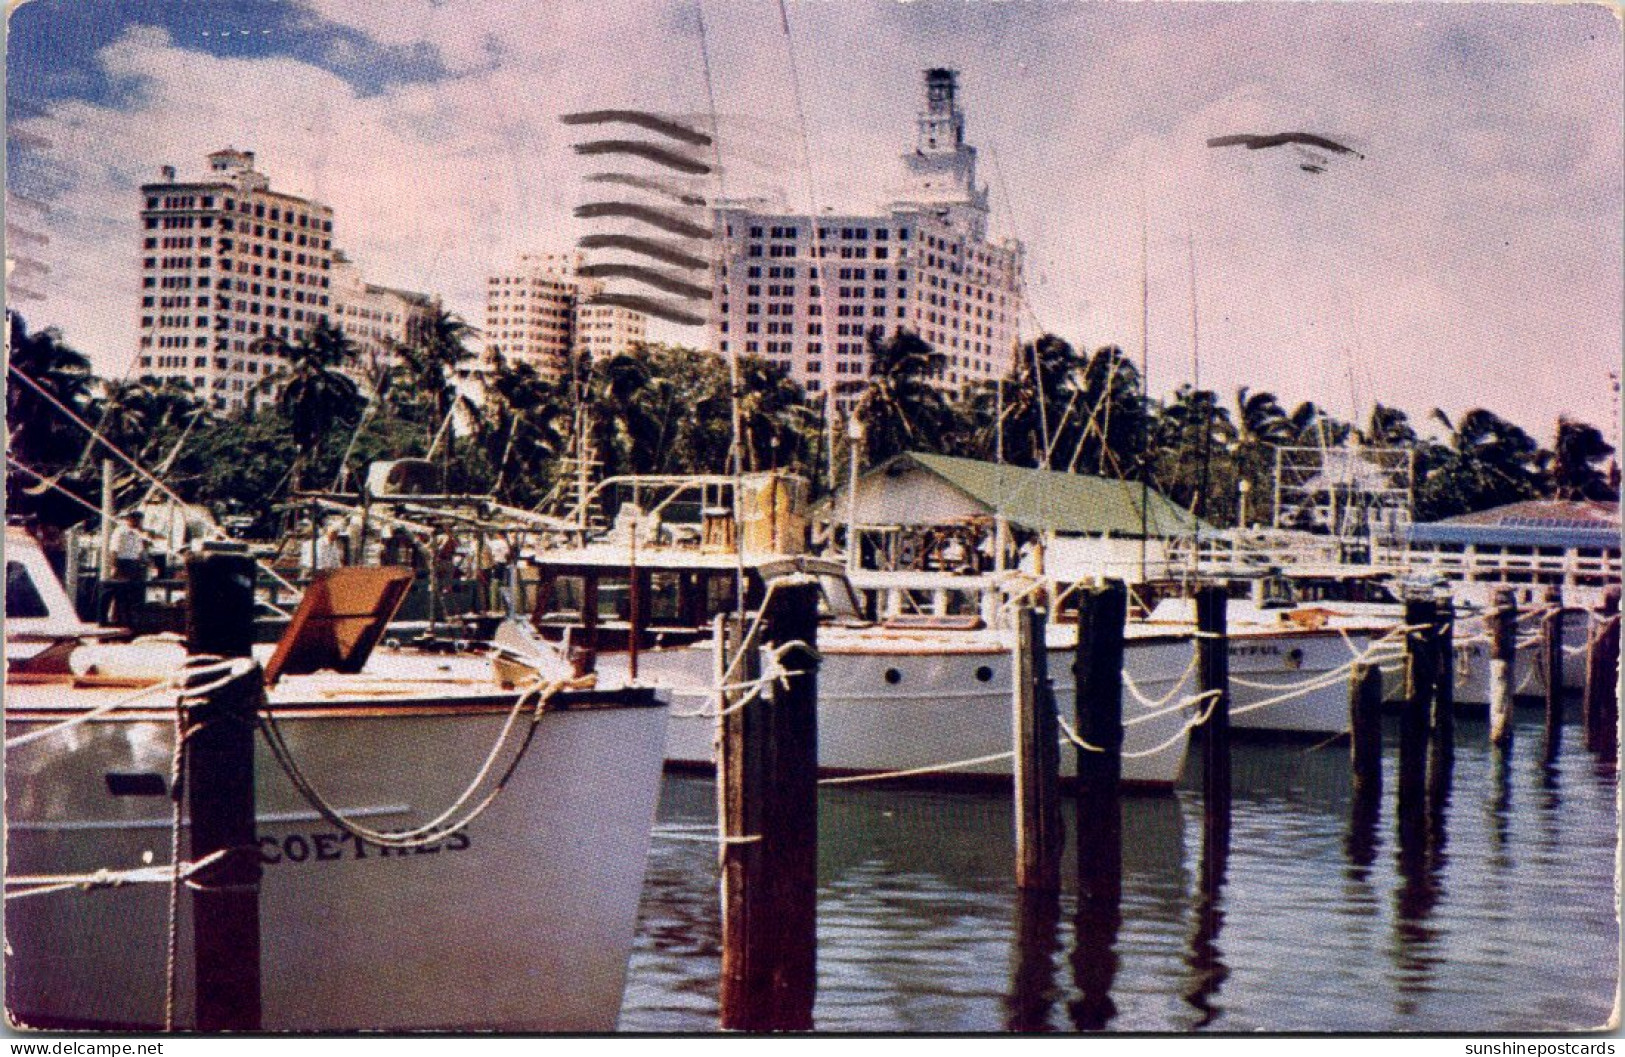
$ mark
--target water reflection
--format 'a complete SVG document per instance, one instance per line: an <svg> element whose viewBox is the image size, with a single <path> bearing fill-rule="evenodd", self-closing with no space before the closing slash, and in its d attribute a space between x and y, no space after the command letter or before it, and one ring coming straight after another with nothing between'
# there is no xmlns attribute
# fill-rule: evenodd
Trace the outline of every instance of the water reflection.
<svg viewBox="0 0 1625 1057"><path fill-rule="evenodd" d="M1069 836L1060 894L1021 898L1015 890L1010 798L1003 794L825 788L820 798L819 987L814 1027L821 1031L892 1032L1278 1030L1378 1031L1581 1030L1606 1021L1615 987L1618 926L1613 913L1614 777L1598 781L1574 731L1559 759L1543 765L1537 747L1543 715L1525 707L1518 718L1523 757L1490 751L1483 719L1461 718L1455 752L1428 757L1418 810L1397 817L1397 781L1375 797L1355 798L1346 747L1235 746L1233 830L1223 845L1205 839L1197 772L1176 796L1128 797L1121 802L1120 870L1094 872L1076 852L1096 815L1063 806ZM661 840L653 851L621 1028L630 1031L715 1031L718 970L716 848L708 842ZM706 779L668 778L660 822L673 829L714 819L714 786ZM1390 721L1383 765L1396 777L1397 727Z"/></svg>
<svg viewBox="0 0 1625 1057"><path fill-rule="evenodd" d="M1061 949L1060 927L1062 913L1060 893L1052 891L1017 890L1012 966L1009 993L1005 1001L1008 1012L1006 1028L1014 1032L1029 1033L1050 1030L1050 1015L1060 996L1056 980L1056 957Z"/></svg>
<svg viewBox="0 0 1625 1057"><path fill-rule="evenodd" d="M1223 1011L1214 1001L1229 975L1218 942L1225 917L1223 891L1229 856L1230 828L1221 820L1204 820L1204 836L1198 871L1199 884L1195 896L1194 923L1186 959L1191 978L1184 1000L1200 1014L1191 1027L1200 1028L1210 1025Z"/></svg>
<svg viewBox="0 0 1625 1057"><path fill-rule="evenodd" d="M1079 804L1075 832L1078 852L1077 895L1071 968L1077 996L1067 1007L1073 1026L1081 1031L1100 1031L1109 1025L1119 1012L1111 994L1119 966L1118 935L1122 922L1121 907L1123 880L1123 803L1115 796L1097 805ZM1146 839L1143 831L1135 834L1137 843ZM1173 804L1172 798L1157 798L1160 803Z"/></svg>

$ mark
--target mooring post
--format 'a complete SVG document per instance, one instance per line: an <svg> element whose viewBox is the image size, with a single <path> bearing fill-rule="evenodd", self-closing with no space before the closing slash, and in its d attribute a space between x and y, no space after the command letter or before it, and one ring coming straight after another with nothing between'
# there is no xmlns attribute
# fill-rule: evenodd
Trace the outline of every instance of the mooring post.
<svg viewBox="0 0 1625 1057"><path fill-rule="evenodd" d="M1113 580L1079 594L1078 635L1073 667L1075 692L1074 725L1083 744L1077 747L1075 798L1080 902L1091 899L1116 900L1120 894L1122 829L1120 787L1123 739L1122 688L1127 591L1122 581Z"/></svg>
<svg viewBox="0 0 1625 1057"><path fill-rule="evenodd" d="M723 823L721 1027L738 1031L811 1030L816 968L816 834L817 820L816 649L817 583L780 582L769 595L758 632L735 648L744 654L730 672L719 660L719 684L753 684L761 677L760 652L771 649L784 669L784 681L737 708L750 689L726 693L719 752L719 804Z"/></svg>
<svg viewBox="0 0 1625 1057"><path fill-rule="evenodd" d="M216 854L223 857L191 878L195 980L195 1024L198 1031L255 1031L261 1027L259 888L261 875L256 827L254 746L258 714L265 698L259 666L250 664L234 678L187 708L184 786L190 820L190 861L196 863ZM253 642L254 562L243 547L221 546L190 556L187 565L187 647L189 654L248 658Z"/></svg>
<svg viewBox="0 0 1625 1057"><path fill-rule="evenodd" d="M1493 590L1490 610L1486 615L1486 623L1491 642L1488 676L1489 715L1490 721L1489 734L1491 745L1509 744L1512 734L1513 702L1517 638L1517 611L1514 591L1509 587L1500 587Z"/></svg>
<svg viewBox="0 0 1625 1057"><path fill-rule="evenodd" d="M770 775L775 792L766 817L775 920L772 926L778 937L771 1002L774 1019L772 1030L811 1031L816 990L817 802L818 735L817 730L817 639L820 586L812 580L781 584L766 602L763 635L766 647L777 651L785 678L770 689L774 738L770 758Z"/></svg>
<svg viewBox="0 0 1625 1057"><path fill-rule="evenodd" d="M1213 843L1227 846L1231 814L1231 765L1229 747L1230 726L1227 615L1227 596L1222 586L1207 584L1197 588L1195 600L1197 621L1196 639L1198 687L1204 698L1201 707L1209 712L1205 727L1204 812L1207 835Z"/></svg>
<svg viewBox="0 0 1625 1057"><path fill-rule="evenodd" d="M1545 695L1544 756L1550 762L1559 752L1564 709L1563 645L1564 625L1563 594L1560 586L1552 585L1545 593L1546 611L1541 620L1541 638L1543 658L1542 669L1545 681Z"/></svg>
<svg viewBox="0 0 1625 1057"><path fill-rule="evenodd" d="M1437 605L1433 597L1418 594L1405 599L1404 620L1406 627L1406 692L1402 715L1398 786L1400 811L1403 816L1409 808L1420 809L1425 789L1428 733L1437 664L1436 637Z"/></svg>
<svg viewBox="0 0 1625 1057"><path fill-rule="evenodd" d="M1364 801L1380 799L1382 779L1382 672L1379 666L1357 663L1351 668L1349 693L1351 730L1350 753L1354 798Z"/></svg>
<svg viewBox="0 0 1625 1057"><path fill-rule="evenodd" d="M1063 842L1060 821L1059 790L1059 749L1057 715L1047 670L1046 617L1043 610L1025 606L1017 609L1012 694L1014 749L1014 803L1016 851L1016 883L1018 888L1047 891L1058 890L1060 881L1060 854Z"/></svg>
<svg viewBox="0 0 1625 1057"><path fill-rule="evenodd" d="M1620 612L1621 590L1619 585L1611 585L1604 590L1600 611L1594 612L1588 637L1585 699L1587 748L1608 756L1612 754L1617 742L1619 665L1620 659Z"/></svg>
<svg viewBox="0 0 1625 1057"><path fill-rule="evenodd" d="M1430 726L1432 737L1437 745L1454 748L1454 694L1456 674L1456 656L1454 643L1455 609L1453 598L1446 596L1437 602L1437 633L1435 645L1435 683Z"/></svg>

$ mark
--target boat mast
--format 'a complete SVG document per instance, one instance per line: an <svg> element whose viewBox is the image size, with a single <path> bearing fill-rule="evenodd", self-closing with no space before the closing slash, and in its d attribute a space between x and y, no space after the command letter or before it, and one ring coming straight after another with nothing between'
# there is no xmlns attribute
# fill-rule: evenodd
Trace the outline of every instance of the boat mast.
<svg viewBox="0 0 1625 1057"><path fill-rule="evenodd" d="M1147 579L1148 564L1149 446L1150 394L1148 362L1148 259L1147 216L1144 164L1142 157L1139 204L1141 275L1141 343L1142 349L1141 380L1144 409L1141 419L1141 436L1142 446L1140 472L1142 491L1140 509L1141 532L1140 541L1140 581L1143 585Z"/></svg>

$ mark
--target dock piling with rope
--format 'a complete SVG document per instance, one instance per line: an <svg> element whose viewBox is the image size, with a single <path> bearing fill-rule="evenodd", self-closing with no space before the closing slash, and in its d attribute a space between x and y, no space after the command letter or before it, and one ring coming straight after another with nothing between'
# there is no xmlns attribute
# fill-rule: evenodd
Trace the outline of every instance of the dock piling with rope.
<svg viewBox="0 0 1625 1057"><path fill-rule="evenodd" d="M1227 596L1221 585L1205 584L1196 590L1197 642L1199 692L1211 696L1204 734L1204 807L1207 836L1213 844L1227 844L1231 816L1230 703L1227 616Z"/></svg>
<svg viewBox="0 0 1625 1057"><path fill-rule="evenodd" d="M718 686L752 684L760 677L760 651L771 649L784 673L765 694L741 709L730 706L754 690L726 690L721 717L717 797L721 822L722 966L720 996L720 1027L738 1031L811 1031L816 982L817 752L816 702L818 584L787 579L777 584L765 602L761 620L742 632L734 622L719 618Z"/></svg>
<svg viewBox="0 0 1625 1057"><path fill-rule="evenodd" d="M1076 746L1075 806L1080 902L1097 898L1114 897L1120 888L1122 846L1121 755L1124 738L1122 695L1127 591L1122 581L1114 580L1079 594L1078 635L1073 666L1075 693L1075 722L1081 741L1101 751Z"/></svg>
<svg viewBox="0 0 1625 1057"><path fill-rule="evenodd" d="M176 735L190 822L190 861L219 860L186 882L192 893L196 1026L199 1031L255 1031L261 1027L260 857L257 838L254 757L258 714L266 699L260 666L249 662L240 673L200 698L186 699ZM254 562L244 549L206 548L188 559L187 651L194 656L250 657L253 639Z"/></svg>

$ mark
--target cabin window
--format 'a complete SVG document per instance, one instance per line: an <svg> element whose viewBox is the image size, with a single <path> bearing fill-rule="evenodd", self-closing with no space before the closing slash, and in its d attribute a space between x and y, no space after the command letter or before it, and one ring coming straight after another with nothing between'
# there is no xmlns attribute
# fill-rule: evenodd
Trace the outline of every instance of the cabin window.
<svg viewBox="0 0 1625 1057"><path fill-rule="evenodd" d="M681 574L670 572L651 572L648 579L647 619L650 623L672 625L682 623L681 588Z"/></svg>
<svg viewBox="0 0 1625 1057"><path fill-rule="evenodd" d="M25 618L43 618L49 615L46 605L25 566L21 562L7 561L6 566L6 589L5 614L8 619Z"/></svg>
<svg viewBox="0 0 1625 1057"><path fill-rule="evenodd" d="M599 621L630 621L630 589L628 577L623 576L601 576L598 582L597 617Z"/></svg>
<svg viewBox="0 0 1625 1057"><path fill-rule="evenodd" d="M583 613L585 594L585 578L577 575L561 575L552 579L550 587L549 610L547 617L579 619Z"/></svg>
<svg viewBox="0 0 1625 1057"><path fill-rule="evenodd" d="M733 572L719 575L712 575L707 578L706 587L706 614L714 614L730 612L737 607L735 584L736 577Z"/></svg>

